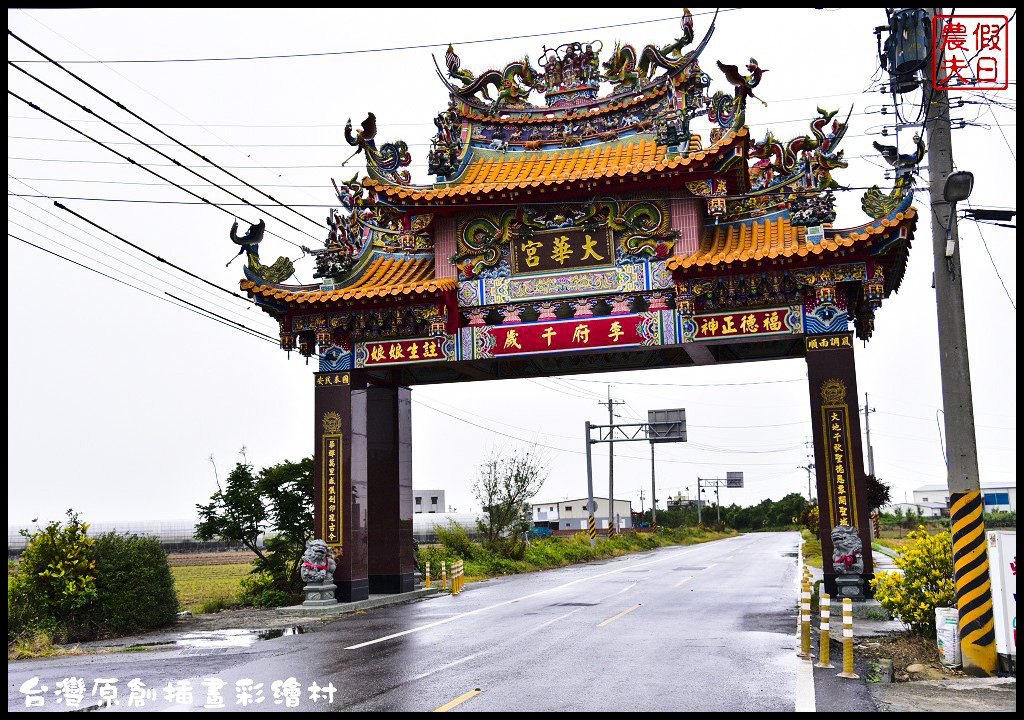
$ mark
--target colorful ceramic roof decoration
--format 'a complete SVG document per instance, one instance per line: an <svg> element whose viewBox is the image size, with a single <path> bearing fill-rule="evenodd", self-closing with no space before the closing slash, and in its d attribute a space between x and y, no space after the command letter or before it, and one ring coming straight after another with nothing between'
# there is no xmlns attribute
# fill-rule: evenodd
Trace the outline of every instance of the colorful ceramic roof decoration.
<svg viewBox="0 0 1024 720"><path fill-rule="evenodd" d="M698 39L688 10L677 38L639 49L629 44L571 41L525 54L494 70L470 71L452 46L433 62L448 104L433 120L437 130L426 157L433 183L413 184L408 145L399 139L377 144L377 119L371 111L356 129L349 121L344 136L366 163L366 176L333 183L340 206L330 212L330 230L322 249L308 250L316 259L315 285L288 285L292 264L284 257L267 267L259 262L262 225L231 237L250 258L240 287L280 322L282 347L318 356L324 368L394 367L429 379L432 363L458 363L576 349L569 337L554 338L576 321L577 340L599 330L609 336L580 350L623 347L675 347L730 339L701 335L697 320L728 311L765 319L759 336L748 330L744 340L783 343L810 333L845 332L851 323L861 339L870 337L880 302L899 287L918 215L911 205L914 168L923 156L923 142L910 156L875 143L898 177L889 193L874 187L861 200L868 222L837 230L834 192L842 189L832 174L847 166L840 148L849 118L820 108L805 132L784 142L770 132L757 141L746 125L746 112L765 71L756 61L705 64L702 55L715 29L716 15Z"/></svg>

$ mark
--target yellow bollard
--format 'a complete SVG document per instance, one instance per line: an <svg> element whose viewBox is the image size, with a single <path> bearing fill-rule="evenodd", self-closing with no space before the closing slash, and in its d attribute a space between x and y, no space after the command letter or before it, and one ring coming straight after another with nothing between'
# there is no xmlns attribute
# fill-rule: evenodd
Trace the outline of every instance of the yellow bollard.
<svg viewBox="0 0 1024 720"><path fill-rule="evenodd" d="M811 659L810 644L810 597L811 595L809 586L805 583L802 587L801 598L801 649L797 656L807 659Z"/></svg>
<svg viewBox="0 0 1024 720"><path fill-rule="evenodd" d="M841 677L855 679L860 677L854 673L853 640L853 631L852 600L849 598L844 598L843 603L843 634L844 656L844 671L838 674Z"/></svg>
<svg viewBox="0 0 1024 720"><path fill-rule="evenodd" d="M431 572L430 563L428 560L425 564L425 587L430 590L431 587Z"/></svg>
<svg viewBox="0 0 1024 720"><path fill-rule="evenodd" d="M819 652L819 662L815 664L815 667L824 668L834 668L830 663L830 649L829 645L830 639L829 623L830 613L830 598L828 594L823 594L820 601L820 610L821 616Z"/></svg>
<svg viewBox="0 0 1024 720"><path fill-rule="evenodd" d="M447 574L446 561L442 561L441 566L442 589L448 589Z"/></svg>

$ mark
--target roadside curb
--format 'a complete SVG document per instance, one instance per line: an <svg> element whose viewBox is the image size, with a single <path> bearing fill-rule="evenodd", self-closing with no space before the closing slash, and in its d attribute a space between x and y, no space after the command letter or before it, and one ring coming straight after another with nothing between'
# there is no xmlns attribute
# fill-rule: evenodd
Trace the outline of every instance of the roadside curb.
<svg viewBox="0 0 1024 720"><path fill-rule="evenodd" d="M276 608L275 613L279 615L293 616L324 617L346 614L362 610L386 606L401 604L440 593L440 588L421 588L410 592L376 596L365 600L318 607L309 607L301 605Z"/></svg>

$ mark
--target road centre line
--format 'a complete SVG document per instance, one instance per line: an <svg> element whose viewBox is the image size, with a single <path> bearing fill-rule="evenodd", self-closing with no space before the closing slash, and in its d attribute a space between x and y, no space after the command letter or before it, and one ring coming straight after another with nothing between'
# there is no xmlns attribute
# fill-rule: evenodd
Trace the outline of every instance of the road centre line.
<svg viewBox="0 0 1024 720"><path fill-rule="evenodd" d="M598 624L596 627L601 628L635 610L641 606L641 604L637 604L626 610Z"/></svg>
<svg viewBox="0 0 1024 720"><path fill-rule="evenodd" d="M460 704L481 693L480 689L475 689L464 694L433 711L436 712L447 712Z"/></svg>
<svg viewBox="0 0 1024 720"><path fill-rule="evenodd" d="M694 578L692 577L694 576L687 576L674 585L675 589L679 587L686 582Z"/></svg>
<svg viewBox="0 0 1024 720"><path fill-rule="evenodd" d="M579 583L597 579L636 568L676 559L680 556L691 553L698 548L708 546L704 544L697 546L691 546L679 552L669 552L665 557L636 565L631 564L624 567L595 575L577 579L558 586L480 608L420 626L372 640L346 647L345 650L353 650L389 640L428 629L466 617L549 593L564 589Z"/></svg>
<svg viewBox="0 0 1024 720"><path fill-rule="evenodd" d="M705 571L714 567L717 566L718 563L712 563L704 568L703 571Z"/></svg>

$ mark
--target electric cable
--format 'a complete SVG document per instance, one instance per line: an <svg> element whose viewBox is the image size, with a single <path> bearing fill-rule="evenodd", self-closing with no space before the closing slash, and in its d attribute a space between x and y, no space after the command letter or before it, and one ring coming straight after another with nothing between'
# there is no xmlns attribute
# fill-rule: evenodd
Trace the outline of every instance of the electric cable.
<svg viewBox="0 0 1024 720"><path fill-rule="evenodd" d="M201 200L203 204L212 206L237 219L238 215L217 204L166 178L151 169L88 135L75 127L55 116L10 90L8 90L8 94L74 131L79 133L118 156L132 164L152 174L167 183L179 188L188 194ZM302 246L271 231L270 234L302 249ZM254 226L256 223L247 223Z"/></svg>
<svg viewBox="0 0 1024 720"><path fill-rule="evenodd" d="M70 97L56 88L9 61L9 65L13 67L85 112L97 118L118 131L132 139L135 143L123 143L128 144L137 143L150 149L157 154L189 172L205 182L224 191L229 195L255 208L256 206L246 200L242 197L207 178L193 169L182 164L153 145L141 140L123 128ZM306 232L286 221L279 218L264 210L263 212L273 219L319 242L321 239ZM88 140L64 139L55 139L67 142L88 142ZM123 144L115 142L107 142L108 145ZM320 227L325 228L327 227L316 223ZM37 138L23 138L27 139L39 139Z"/></svg>
<svg viewBox="0 0 1024 720"><path fill-rule="evenodd" d="M327 227L318 222L281 203L271 196L240 178L179 141L157 126L146 120L90 83L52 59L42 52L9 30L9 35L47 60L115 105L180 146L198 157L208 164L218 169L279 205L288 209L310 222L322 228Z"/></svg>
<svg viewBox="0 0 1024 720"><path fill-rule="evenodd" d="M8 236L49 254L127 286L178 307L183 307L158 295L137 287L123 280L114 277L81 263L35 244L8 232ZM201 312L190 307L185 307L189 311L246 333L259 339L279 344L278 340L241 324L208 311ZM170 293L164 293L172 297Z"/></svg>
<svg viewBox="0 0 1024 720"><path fill-rule="evenodd" d="M117 64L138 63L142 64L238 61L338 56L432 48L442 48L452 45L469 45L565 34L585 32L671 21L678 21L678 15L668 18L662 18L567 30L455 42L434 43L417 45L312 53L305 53L259 56L207 58L97 60L61 60L66 64ZM693 18L713 13L709 11L694 13ZM720 12L736 11L743 8L720 9ZM23 62L41 62L43 61L24 60Z"/></svg>

